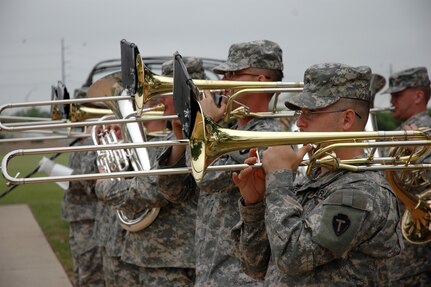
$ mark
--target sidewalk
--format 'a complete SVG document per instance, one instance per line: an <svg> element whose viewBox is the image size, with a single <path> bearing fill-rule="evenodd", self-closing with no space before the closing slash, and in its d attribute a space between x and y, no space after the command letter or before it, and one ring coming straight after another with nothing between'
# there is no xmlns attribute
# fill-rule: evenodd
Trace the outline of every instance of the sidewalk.
<svg viewBox="0 0 431 287"><path fill-rule="evenodd" d="M0 286L11 287L67 287L72 286L63 268L54 253L27 205L21 204L17 205L0 205Z"/></svg>

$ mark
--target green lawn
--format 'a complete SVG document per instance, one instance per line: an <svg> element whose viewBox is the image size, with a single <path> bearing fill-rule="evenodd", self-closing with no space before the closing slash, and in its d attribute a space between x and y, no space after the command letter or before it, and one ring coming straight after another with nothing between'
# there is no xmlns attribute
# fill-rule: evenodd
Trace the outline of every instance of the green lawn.
<svg viewBox="0 0 431 287"><path fill-rule="evenodd" d="M68 223L61 219L61 203L63 195L63 191L56 183L44 183L42 184L30 184L20 185L8 194L0 199L0 204L28 204L32 211L38 223L43 231L56 255L70 278L72 273L72 262L68 238ZM11 160L9 167L11 170L7 172L13 176L20 171L20 178L31 172L37 165L42 156L26 156L24 157L18 157ZM0 178L0 193L8 189L3 177ZM54 161L67 165L67 155L62 155ZM42 176L38 173L33 176ZM5 154L1 154L2 159ZM15 214L10 216L20 216ZM46 155L48 158L52 155Z"/></svg>

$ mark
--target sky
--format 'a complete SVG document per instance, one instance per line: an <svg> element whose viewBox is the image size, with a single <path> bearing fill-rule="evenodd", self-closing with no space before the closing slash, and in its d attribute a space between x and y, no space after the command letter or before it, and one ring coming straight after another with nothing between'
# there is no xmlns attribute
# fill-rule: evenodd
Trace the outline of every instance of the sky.
<svg viewBox="0 0 431 287"><path fill-rule="evenodd" d="M120 40L125 39L136 44L142 56L171 56L177 51L184 56L190 56L226 59L229 47L233 43L262 39L276 41L283 50L285 81L302 81L304 72L310 65L325 62L337 62L355 66L368 65L375 72L387 77L393 72L416 66L425 66L431 72L431 1L427 0L244 0L116 0L0 0L0 105L18 103L51 100L51 86L62 80L62 65L65 71L65 84L70 92L82 85L94 65L100 61L120 57ZM375 106L389 107L389 95L377 95ZM62 38L64 42L64 63L62 59Z"/></svg>

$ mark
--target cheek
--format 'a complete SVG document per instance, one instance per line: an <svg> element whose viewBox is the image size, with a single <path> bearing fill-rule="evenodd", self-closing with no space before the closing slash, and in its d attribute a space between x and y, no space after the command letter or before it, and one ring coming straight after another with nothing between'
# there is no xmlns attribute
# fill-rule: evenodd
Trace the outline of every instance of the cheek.
<svg viewBox="0 0 431 287"><path fill-rule="evenodd" d="M323 119L316 121L314 128L315 126L315 131L329 132L335 132L342 131L342 122L341 118L337 117L335 117L335 114L328 114L324 121Z"/></svg>

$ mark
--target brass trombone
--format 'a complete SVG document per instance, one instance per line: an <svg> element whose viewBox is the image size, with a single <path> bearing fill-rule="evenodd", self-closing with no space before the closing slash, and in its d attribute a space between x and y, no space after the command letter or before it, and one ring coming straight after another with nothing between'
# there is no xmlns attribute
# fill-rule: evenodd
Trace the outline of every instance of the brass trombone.
<svg viewBox="0 0 431 287"><path fill-rule="evenodd" d="M110 109L106 109L106 112L96 108L82 108L82 112L92 112L99 110L99 117L94 114L94 119L85 121L69 122L61 120L54 121L54 123L49 121L37 122L33 124L7 125L3 123L0 123L0 131L19 132L33 130L55 129L66 128L78 128L91 126L101 124L97 119L104 114L109 114L113 113ZM2 105L0 108L0 112L1 112L9 108L18 108L32 106L55 105L81 104L90 103L94 103L96 99L90 98L83 98L81 99L75 99L52 101L44 101L25 103L15 103ZM107 124L120 124L147 120L146 117L141 119L116 119L105 122ZM130 96L113 96L97 99L97 101L104 102L115 101L130 100ZM152 114L148 120L169 119L176 117L164 117ZM141 112L155 112L154 108L149 110L145 109ZM159 105L157 109L161 108Z"/></svg>
<svg viewBox="0 0 431 287"><path fill-rule="evenodd" d="M100 124L96 119L104 115L111 114L116 102L131 99L130 95L124 94L117 96L110 96L112 93L112 87L118 80L114 80L118 76L114 73L95 82L89 89L89 98L73 99L65 99L24 103L13 103L0 106L0 114L7 109L43 106L49 105L54 107L71 105L71 115L67 118L56 116L57 121L46 121L31 123L22 123L18 125L10 125L0 122L0 131L15 132L19 132L31 130L56 129L67 128L80 128ZM229 100L229 105L231 105L237 95L253 91L252 89L263 91L284 92L300 92L303 84L300 82L257 82L235 81L205 80L192 80L200 89L240 89ZM173 79L169 77L158 76L149 70L145 67L147 76L143 84L145 86L144 103L155 97L168 93L172 93L173 85ZM143 119L137 119L134 121L159 120L165 120L176 119L176 116L148 115ZM128 119L116 119L106 123L119 124L132 122L134 120ZM106 104L110 109L87 107L86 104L94 104L99 103ZM149 111L141 108L137 111L139 115ZM94 120L82 121L89 118L94 118ZM136 104L136 100L140 95L134 95ZM230 112L231 108L227 111Z"/></svg>
<svg viewBox="0 0 431 287"><path fill-rule="evenodd" d="M200 182L206 171L241 169L247 165L240 165L215 167L209 165L221 155L232 151L257 147L266 147L280 145L292 145L310 143L327 145L323 151L327 154L329 149L335 148L343 141L343 145L367 147L408 146L423 146L425 147L413 155L396 158L383 157L375 158L371 157L357 161L350 161L331 159L309 159L311 164L324 164L328 166L347 168L352 170L423 169L431 168L431 164L411 164L411 161L416 160L422 156L431 145L431 141L423 131L383 131L361 132L251 132L222 128L199 112L190 140L159 141L139 143L107 144L95 147L91 146L27 149L14 150L4 156L1 167L3 175L10 184L22 184L109 178L121 178L145 175L158 175L192 173L197 182ZM146 148L176 145L189 145L192 159L191 167L173 169L153 170L142 172L131 171L102 174L74 175L65 177L45 177L22 179L11 176L8 172L8 166L13 157L31 155L40 155L61 152L67 153L71 152L139 148ZM321 154L317 150L315 154Z"/></svg>
<svg viewBox="0 0 431 287"><path fill-rule="evenodd" d="M292 145L308 143L324 143L325 147L315 152L313 157L303 164L310 166L319 165L334 169L346 169L354 171L375 170L398 170L427 169L431 168L431 164L418 164L412 163L427 152L431 145L431 141L425 132L419 131L389 131L353 132L252 132L233 130L222 128L204 116L198 111L190 140L183 140L119 144L98 146L97 150L127 149L134 148L181 145L189 145L192 159L191 167L157 170L116 172L105 174L93 174L51 177L27 178L16 178L8 174L8 164L12 158L18 156L46 154L60 152L75 152L95 150L95 146L89 146L18 150L10 152L3 158L1 167L3 175L10 184L20 184L97 179L106 178L120 178L147 175L166 175L192 173L197 183L201 181L206 171L237 170L248 166L243 164L228 166L209 166L216 158L227 152L261 146ZM379 147L402 146L422 146L423 148L411 155L392 158L388 157L375 157L371 155L364 159L341 160L329 155L331 151L341 146L346 147L359 147L375 149ZM416 234L427 234L424 226L428 227L430 209L422 199L412 194L401 191L401 196L397 194L402 201L406 196L410 201L406 204L409 210L418 210L419 218L411 218L420 229L408 232Z"/></svg>

